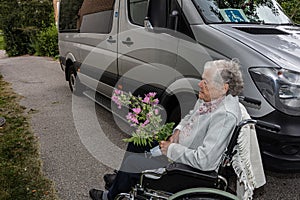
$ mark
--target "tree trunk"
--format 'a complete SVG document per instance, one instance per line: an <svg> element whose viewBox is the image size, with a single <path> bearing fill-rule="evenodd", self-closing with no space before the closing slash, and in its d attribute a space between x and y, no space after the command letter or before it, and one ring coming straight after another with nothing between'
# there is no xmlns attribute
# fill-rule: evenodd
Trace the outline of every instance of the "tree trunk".
<svg viewBox="0 0 300 200"><path fill-rule="evenodd" d="M58 6L57 2L58 4L59 0L53 0L54 14L55 19L55 23L57 23L58 19L58 9L57 4Z"/></svg>

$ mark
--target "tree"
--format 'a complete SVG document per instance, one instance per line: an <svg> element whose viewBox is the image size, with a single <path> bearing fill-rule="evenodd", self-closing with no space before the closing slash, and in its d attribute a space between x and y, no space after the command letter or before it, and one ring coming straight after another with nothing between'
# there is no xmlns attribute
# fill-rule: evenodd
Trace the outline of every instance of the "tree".
<svg viewBox="0 0 300 200"><path fill-rule="evenodd" d="M5 50L9 56L14 56L26 54L30 54L34 53L34 48L33 50L32 44L37 33L42 29L50 26L54 22L53 13L52 0L0 0L1 13L0 14L0 27L3 31L5 43Z"/></svg>
<svg viewBox="0 0 300 200"><path fill-rule="evenodd" d="M300 1L298 0L278 0L278 1L286 13L295 23L300 24Z"/></svg>

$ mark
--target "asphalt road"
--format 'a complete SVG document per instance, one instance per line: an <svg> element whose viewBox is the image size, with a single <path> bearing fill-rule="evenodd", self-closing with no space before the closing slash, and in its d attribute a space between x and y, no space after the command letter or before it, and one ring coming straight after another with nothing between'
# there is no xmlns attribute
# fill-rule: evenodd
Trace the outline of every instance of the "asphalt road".
<svg viewBox="0 0 300 200"><path fill-rule="evenodd" d="M43 162L43 171L48 177L54 181L60 198L64 200L82 200L89 199L88 194L88 190L94 187L99 188L103 188L102 175L118 167L123 155L124 144L121 140L124 136L118 126L121 122L116 122L111 114L103 108L97 106L91 101L84 97L80 97L72 96L67 83L64 79L64 74L60 68L59 63L49 58L27 56L11 58L3 58L3 52L0 52L0 72L6 81L11 83L15 92L23 96L21 102L26 108L25 112L29 115L32 128L35 134L39 138L40 144L41 157ZM300 199L300 174L284 174L274 173L266 171L267 179L267 185L255 191L255 199Z"/></svg>

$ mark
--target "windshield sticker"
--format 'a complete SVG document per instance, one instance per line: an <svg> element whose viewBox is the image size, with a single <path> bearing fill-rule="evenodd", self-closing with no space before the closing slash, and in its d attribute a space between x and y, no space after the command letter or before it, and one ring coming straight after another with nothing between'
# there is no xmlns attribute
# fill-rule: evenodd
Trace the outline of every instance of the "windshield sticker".
<svg viewBox="0 0 300 200"><path fill-rule="evenodd" d="M228 8L230 9L220 9L220 12L226 23L227 22L249 22L249 21L245 15L243 11L244 10L238 9L234 9Z"/></svg>

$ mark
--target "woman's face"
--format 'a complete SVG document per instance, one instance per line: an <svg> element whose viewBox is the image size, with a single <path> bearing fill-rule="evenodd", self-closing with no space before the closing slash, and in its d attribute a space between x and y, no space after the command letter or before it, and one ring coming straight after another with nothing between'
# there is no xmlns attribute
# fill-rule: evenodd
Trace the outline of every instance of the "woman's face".
<svg viewBox="0 0 300 200"><path fill-rule="evenodd" d="M202 76L202 80L198 83L199 89L200 87L199 95L199 99L200 99L206 102L213 101L211 100L217 99L223 96L227 93L228 89L228 84L225 84L215 83L213 79L214 76L217 71L212 69L213 68L208 68L210 69L205 69Z"/></svg>

